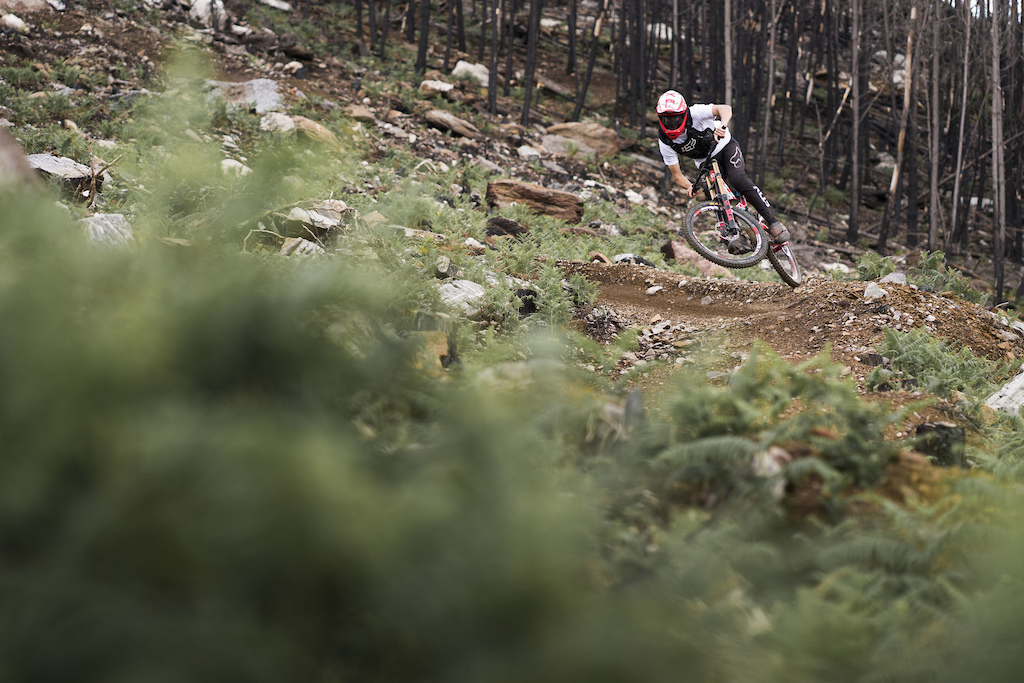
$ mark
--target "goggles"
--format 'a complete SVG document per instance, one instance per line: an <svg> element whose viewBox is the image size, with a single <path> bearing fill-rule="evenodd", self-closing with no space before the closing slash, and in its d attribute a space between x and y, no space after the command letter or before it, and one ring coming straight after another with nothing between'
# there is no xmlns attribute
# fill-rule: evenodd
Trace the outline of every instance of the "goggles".
<svg viewBox="0 0 1024 683"><path fill-rule="evenodd" d="M683 113L660 115L660 119L665 128L669 130L676 130L682 127L686 119L687 115L684 111Z"/></svg>

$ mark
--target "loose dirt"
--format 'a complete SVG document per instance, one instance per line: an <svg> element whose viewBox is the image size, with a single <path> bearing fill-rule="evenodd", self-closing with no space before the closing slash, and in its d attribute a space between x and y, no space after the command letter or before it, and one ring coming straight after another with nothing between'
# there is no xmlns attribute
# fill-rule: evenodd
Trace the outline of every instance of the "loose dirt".
<svg viewBox="0 0 1024 683"><path fill-rule="evenodd" d="M868 300L865 296L866 282L841 282L822 275L813 275L798 289L779 284L688 277L640 265L565 262L565 271L582 275L600 287L595 307L617 321L619 326L640 328L639 352L625 355L618 371L623 372L640 360L660 359L671 364L692 340L716 334L726 340L723 349L739 360L755 340L760 340L783 358L797 365L826 350L832 360L845 366L863 394L899 405L923 399L919 391L868 392L864 380L873 368L872 359L887 327L905 332L922 326L955 348L968 348L977 356L993 361L1011 361L1024 358L1024 338L992 312L947 293L924 292L911 286L888 283L880 285L886 293L881 299ZM950 403L938 400L931 412L948 415L953 409ZM607 327L595 337L604 342L615 330ZM653 354L648 350L653 339L660 343ZM664 382L664 371L651 381Z"/></svg>

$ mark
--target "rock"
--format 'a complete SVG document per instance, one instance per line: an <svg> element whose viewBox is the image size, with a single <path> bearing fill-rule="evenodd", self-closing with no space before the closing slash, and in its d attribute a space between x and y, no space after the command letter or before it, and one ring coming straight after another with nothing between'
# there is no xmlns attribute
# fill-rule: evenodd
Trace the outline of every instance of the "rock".
<svg viewBox="0 0 1024 683"><path fill-rule="evenodd" d="M236 177L239 177L247 175L251 173L251 169L235 159L224 159L221 163L222 172L226 175L232 175Z"/></svg>
<svg viewBox="0 0 1024 683"><path fill-rule="evenodd" d="M540 159L542 156L541 152L533 147L528 145L523 145L517 148L517 153L520 158L524 160Z"/></svg>
<svg viewBox="0 0 1024 683"><path fill-rule="evenodd" d="M357 121L365 123L374 123L376 120L374 115L370 109L367 106L359 104L349 104L344 110L345 115Z"/></svg>
<svg viewBox="0 0 1024 683"><path fill-rule="evenodd" d="M488 182L486 194L487 204L492 207L505 207L514 204L524 204L536 213L559 218L571 224L578 224L582 219L584 208L583 201L575 195L567 192L547 189L539 185L507 179L500 179Z"/></svg>
<svg viewBox="0 0 1024 683"><path fill-rule="evenodd" d="M996 410L1000 410L1012 414L1017 414L1020 410L1021 405L1024 405L1024 372L1020 372L995 393L990 396L986 399L985 405Z"/></svg>
<svg viewBox="0 0 1024 683"><path fill-rule="evenodd" d="M451 73L452 78L462 78L471 79L482 85L486 86L489 81L489 70L486 66L478 64L473 64L459 59Z"/></svg>
<svg viewBox="0 0 1024 683"><path fill-rule="evenodd" d="M219 97L225 100L229 107L244 107L261 114L281 109L283 105L282 97L278 90L278 84L273 80L261 78L236 83L210 80L205 83L211 90L210 97Z"/></svg>
<svg viewBox="0 0 1024 683"><path fill-rule="evenodd" d="M436 80L424 80L419 86L418 91L420 95L430 98L439 95L443 95L454 90L455 86L452 84Z"/></svg>
<svg viewBox="0 0 1024 683"><path fill-rule="evenodd" d="M652 296L665 289L661 286L653 286L648 288L645 292L647 296Z"/></svg>
<svg viewBox="0 0 1024 683"><path fill-rule="evenodd" d="M612 262L616 264L625 264L644 265L650 267L655 267L655 264L648 260L634 253L621 253L616 255L612 258Z"/></svg>
<svg viewBox="0 0 1024 683"><path fill-rule="evenodd" d="M821 264L822 269L829 272L834 272L842 274L849 274L852 270L847 266L838 262L827 263Z"/></svg>
<svg viewBox="0 0 1024 683"><path fill-rule="evenodd" d="M304 238L294 237L286 239L280 250L280 254L286 256L313 256L326 254L326 250L322 246Z"/></svg>
<svg viewBox="0 0 1024 683"><path fill-rule="evenodd" d="M48 154L34 154L27 157L28 164L45 176L59 179L68 191L77 198L87 197L93 183L93 170L69 158L56 156ZM95 190L99 191L103 183L110 180L109 173L105 172L95 177Z"/></svg>
<svg viewBox="0 0 1024 683"><path fill-rule="evenodd" d="M227 23L227 17L224 5L222 0L192 0L191 4L188 11L188 16L190 20L201 25L206 28L213 28L216 30L223 30Z"/></svg>
<svg viewBox="0 0 1024 683"><path fill-rule="evenodd" d="M879 284L886 284L888 283L906 285L907 283L907 277L905 273L899 272L892 272L879 280Z"/></svg>
<svg viewBox="0 0 1024 683"><path fill-rule="evenodd" d="M131 246L136 244L130 224L122 214L96 214L82 219L76 222L82 229L85 235L94 241L112 246Z"/></svg>
<svg viewBox="0 0 1024 683"><path fill-rule="evenodd" d="M865 287L864 294L864 299L869 302L886 297L888 293L885 289L881 288L876 282L871 282Z"/></svg>
<svg viewBox="0 0 1024 683"><path fill-rule="evenodd" d="M427 112L424 117L427 122L439 128L450 131L456 134L473 139L480 139L483 137L480 132L473 124L461 119L446 111L434 109Z"/></svg>
<svg viewBox="0 0 1024 683"><path fill-rule="evenodd" d="M488 173L505 175L505 172L503 168L497 164L483 157L476 157L472 160L474 164L486 170Z"/></svg>
<svg viewBox="0 0 1024 683"><path fill-rule="evenodd" d="M469 237L464 241L464 245L468 247L475 255L483 255L488 250L486 245L471 237Z"/></svg>
<svg viewBox="0 0 1024 683"><path fill-rule="evenodd" d="M270 112L262 117L260 123L260 129L264 131L271 132L290 133L296 131L296 125L292 117L280 112Z"/></svg>
<svg viewBox="0 0 1024 683"><path fill-rule="evenodd" d="M550 160L546 159L542 159L541 164L544 168L554 173L561 175L569 175L568 171L563 167L556 163ZM559 188L552 188L555 189L561 189Z"/></svg>
<svg viewBox="0 0 1024 683"><path fill-rule="evenodd" d="M705 295L700 301L700 306L710 306L713 302L713 298L709 295Z"/></svg>
<svg viewBox="0 0 1024 683"><path fill-rule="evenodd" d="M595 154L594 148L585 143L565 136L552 134L547 134L541 137L541 145L549 154L572 157L578 154L590 155Z"/></svg>
<svg viewBox="0 0 1024 683"><path fill-rule="evenodd" d="M450 306L461 311L467 315L472 316L479 312L486 296L486 290L482 285L468 280L454 280L443 283L439 286L440 294L443 301Z"/></svg>
<svg viewBox="0 0 1024 683"><path fill-rule="evenodd" d="M28 25L20 18L13 14L4 14L0 19L0 26L14 31L20 33L28 33Z"/></svg>
<svg viewBox="0 0 1024 683"><path fill-rule="evenodd" d="M621 139L614 130L595 123L568 122L553 125L546 128L547 133L561 136L572 139L601 156L612 156L618 154L622 146Z"/></svg>
<svg viewBox="0 0 1024 683"><path fill-rule="evenodd" d="M291 118L295 126L298 133L306 138L324 145L331 148L338 153L344 153L344 149L334 133L319 123L305 117L299 116L292 116Z"/></svg>
<svg viewBox="0 0 1024 683"><path fill-rule="evenodd" d="M292 12L293 10L292 6L287 2L282 1L284 0L258 0L263 4L276 9L286 12Z"/></svg>
<svg viewBox="0 0 1024 683"><path fill-rule="evenodd" d="M307 75L307 70L304 64L299 61L291 61L282 68L283 72L297 79L304 79Z"/></svg>
<svg viewBox="0 0 1024 683"><path fill-rule="evenodd" d="M34 12L42 10L47 10L51 9L51 5L45 0L0 0L0 9L18 12Z"/></svg>
<svg viewBox="0 0 1024 683"><path fill-rule="evenodd" d="M635 204L639 204L645 201L643 195L632 190L627 189L624 193L628 201Z"/></svg>
<svg viewBox="0 0 1024 683"><path fill-rule="evenodd" d="M297 236L304 234L313 234L321 237L340 226L341 220L341 213L317 205L311 209L307 209L300 207L293 207L287 215L286 220L290 224L282 227L286 230L286 234Z"/></svg>

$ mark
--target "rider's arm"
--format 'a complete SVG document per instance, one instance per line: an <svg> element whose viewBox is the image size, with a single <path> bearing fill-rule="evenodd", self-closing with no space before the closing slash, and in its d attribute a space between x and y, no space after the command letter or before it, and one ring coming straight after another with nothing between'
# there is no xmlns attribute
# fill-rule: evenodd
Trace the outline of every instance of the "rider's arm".
<svg viewBox="0 0 1024 683"><path fill-rule="evenodd" d="M694 195L694 188L691 182L681 172L679 164L668 165L669 170L674 182L678 185L691 197Z"/></svg>
<svg viewBox="0 0 1024 683"><path fill-rule="evenodd" d="M712 114L718 117L723 125L715 131L715 136L720 139L725 136L727 127L728 127L732 120L733 114L733 110L730 105L720 104L714 104L712 107Z"/></svg>

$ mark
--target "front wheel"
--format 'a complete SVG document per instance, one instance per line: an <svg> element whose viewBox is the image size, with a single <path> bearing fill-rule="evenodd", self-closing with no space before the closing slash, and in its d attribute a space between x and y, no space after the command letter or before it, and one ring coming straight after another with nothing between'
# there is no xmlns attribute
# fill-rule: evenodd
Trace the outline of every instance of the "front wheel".
<svg viewBox="0 0 1024 683"><path fill-rule="evenodd" d="M702 256L712 262L728 268L746 268L752 266L764 258L769 249L769 242L766 234L755 219L742 210L732 209L738 234L730 235L726 226L724 212L720 205L714 202L704 201L693 206L688 212L684 221L683 235L692 247Z"/></svg>
<svg viewBox="0 0 1024 683"><path fill-rule="evenodd" d="M794 288L798 287L802 281L802 274L791 247L788 243L778 245L772 245L767 254L769 260L783 281L790 286Z"/></svg>

